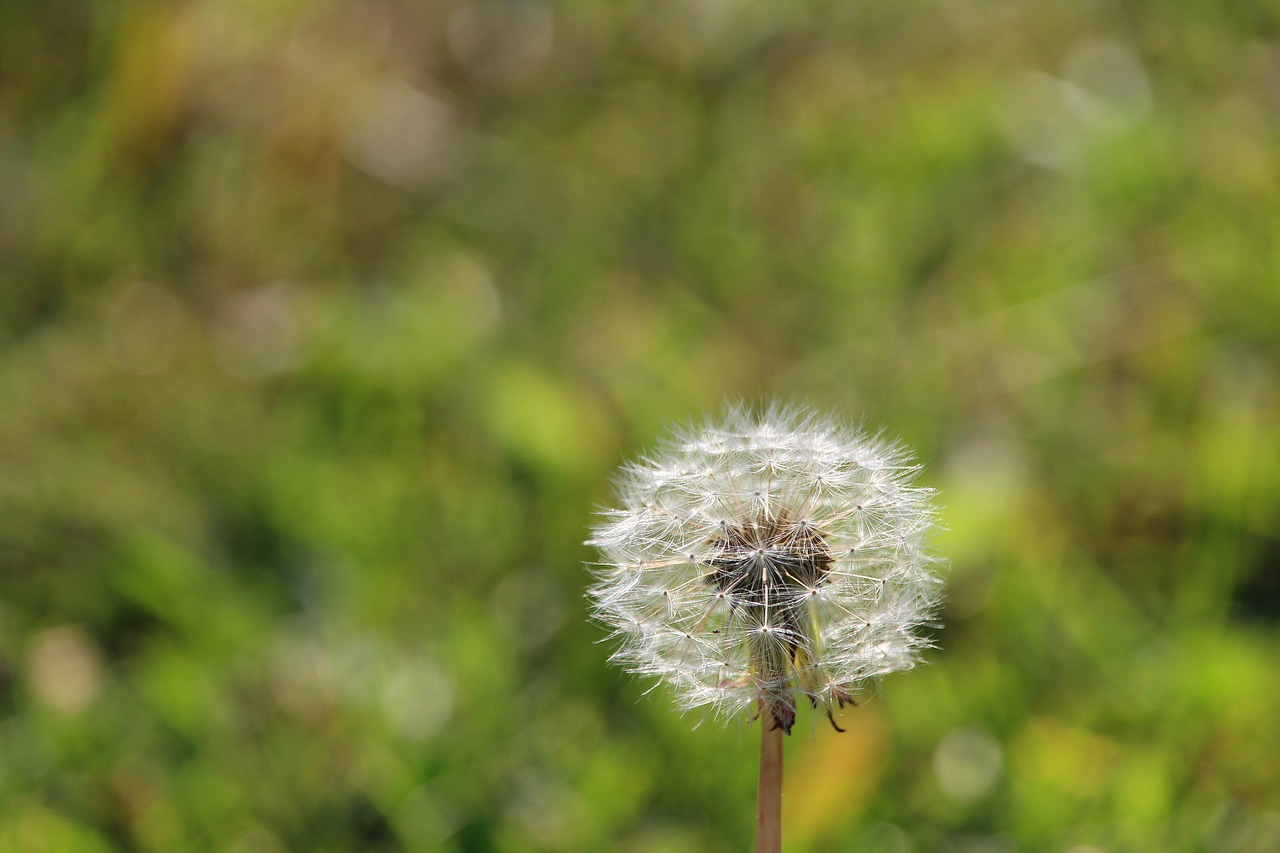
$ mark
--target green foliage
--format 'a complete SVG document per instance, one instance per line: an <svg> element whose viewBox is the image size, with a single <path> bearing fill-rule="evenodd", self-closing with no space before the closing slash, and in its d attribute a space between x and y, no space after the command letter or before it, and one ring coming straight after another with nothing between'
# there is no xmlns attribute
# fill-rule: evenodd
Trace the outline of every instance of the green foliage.
<svg viewBox="0 0 1280 853"><path fill-rule="evenodd" d="M605 663L604 631L585 622L583 537L616 462L649 445L666 423L718 411L724 398L787 397L901 431L945 502L951 601L929 667L887 680L881 696L841 717L845 736L804 715L788 745L785 833L795 851L1270 851L1280 846L1280 454L1280 275L1276 4L785 3L232 2L10 3L0 7L0 747L0 849L30 851L737 851L751 844L755 745L749 727L700 726Z"/></svg>

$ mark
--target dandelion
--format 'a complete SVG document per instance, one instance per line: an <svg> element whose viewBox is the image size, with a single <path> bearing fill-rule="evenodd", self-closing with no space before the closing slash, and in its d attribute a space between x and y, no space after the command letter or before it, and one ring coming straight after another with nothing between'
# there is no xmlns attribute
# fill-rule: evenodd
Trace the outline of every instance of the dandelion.
<svg viewBox="0 0 1280 853"><path fill-rule="evenodd" d="M709 708L721 718L757 714L763 726L758 850L775 850L781 777L781 733L790 733L801 704L822 709L837 730L833 711L850 703L887 673L911 668L929 642L918 630L933 621L942 588L928 544L935 526L931 490L914 484L918 468L904 447L800 408L774 405L761 411L731 406L722 422L677 430L657 453L622 467L615 483L621 508L608 510L589 541L602 555L590 593L596 618L611 629L618 646L612 659L636 674L656 676L671 689L682 709Z"/></svg>

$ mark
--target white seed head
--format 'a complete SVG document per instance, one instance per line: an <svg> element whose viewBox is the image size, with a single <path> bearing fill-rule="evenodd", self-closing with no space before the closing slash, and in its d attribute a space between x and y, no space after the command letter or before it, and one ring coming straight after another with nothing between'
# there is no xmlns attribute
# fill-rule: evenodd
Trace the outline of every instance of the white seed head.
<svg viewBox="0 0 1280 853"><path fill-rule="evenodd" d="M776 726L790 732L800 698L828 710L849 702L883 674L912 667L928 642L917 629L931 623L941 599L941 581L927 543L935 527L931 490L914 485L918 468L903 447L800 408L774 405L760 412L742 405L731 407L721 422L677 430L655 454L624 466L615 480L620 508L606 511L589 541L602 555L590 593L596 618L610 628L619 646L612 659L638 674L656 676L669 685L683 709L708 706L723 717L766 710Z"/></svg>

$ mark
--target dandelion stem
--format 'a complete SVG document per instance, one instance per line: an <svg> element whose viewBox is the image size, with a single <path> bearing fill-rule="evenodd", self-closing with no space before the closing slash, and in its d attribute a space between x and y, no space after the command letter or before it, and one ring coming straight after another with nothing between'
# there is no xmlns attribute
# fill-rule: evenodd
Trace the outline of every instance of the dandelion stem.
<svg viewBox="0 0 1280 853"><path fill-rule="evenodd" d="M758 798L756 853L781 853L781 805L783 766L782 729L774 726L773 714L766 709L759 715L762 730Z"/></svg>

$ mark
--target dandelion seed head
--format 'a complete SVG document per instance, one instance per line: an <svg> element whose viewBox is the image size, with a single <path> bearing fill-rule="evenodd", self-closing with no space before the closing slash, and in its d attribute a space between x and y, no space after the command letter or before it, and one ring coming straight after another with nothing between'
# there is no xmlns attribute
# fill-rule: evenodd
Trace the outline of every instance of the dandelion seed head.
<svg viewBox="0 0 1280 853"><path fill-rule="evenodd" d="M602 554L590 592L595 618L611 629L618 646L612 659L634 673L656 677L669 686L682 709L707 707L723 718L766 709L777 726L789 732L802 701L828 709L853 701L858 694L887 673L911 668L929 643L918 630L932 622L941 599L941 581L928 543L935 526L932 491L915 484L918 468L902 446L799 408L774 405L762 410L732 406L719 422L677 430L655 453L622 467L615 481L619 508L605 511L589 542Z"/></svg>

